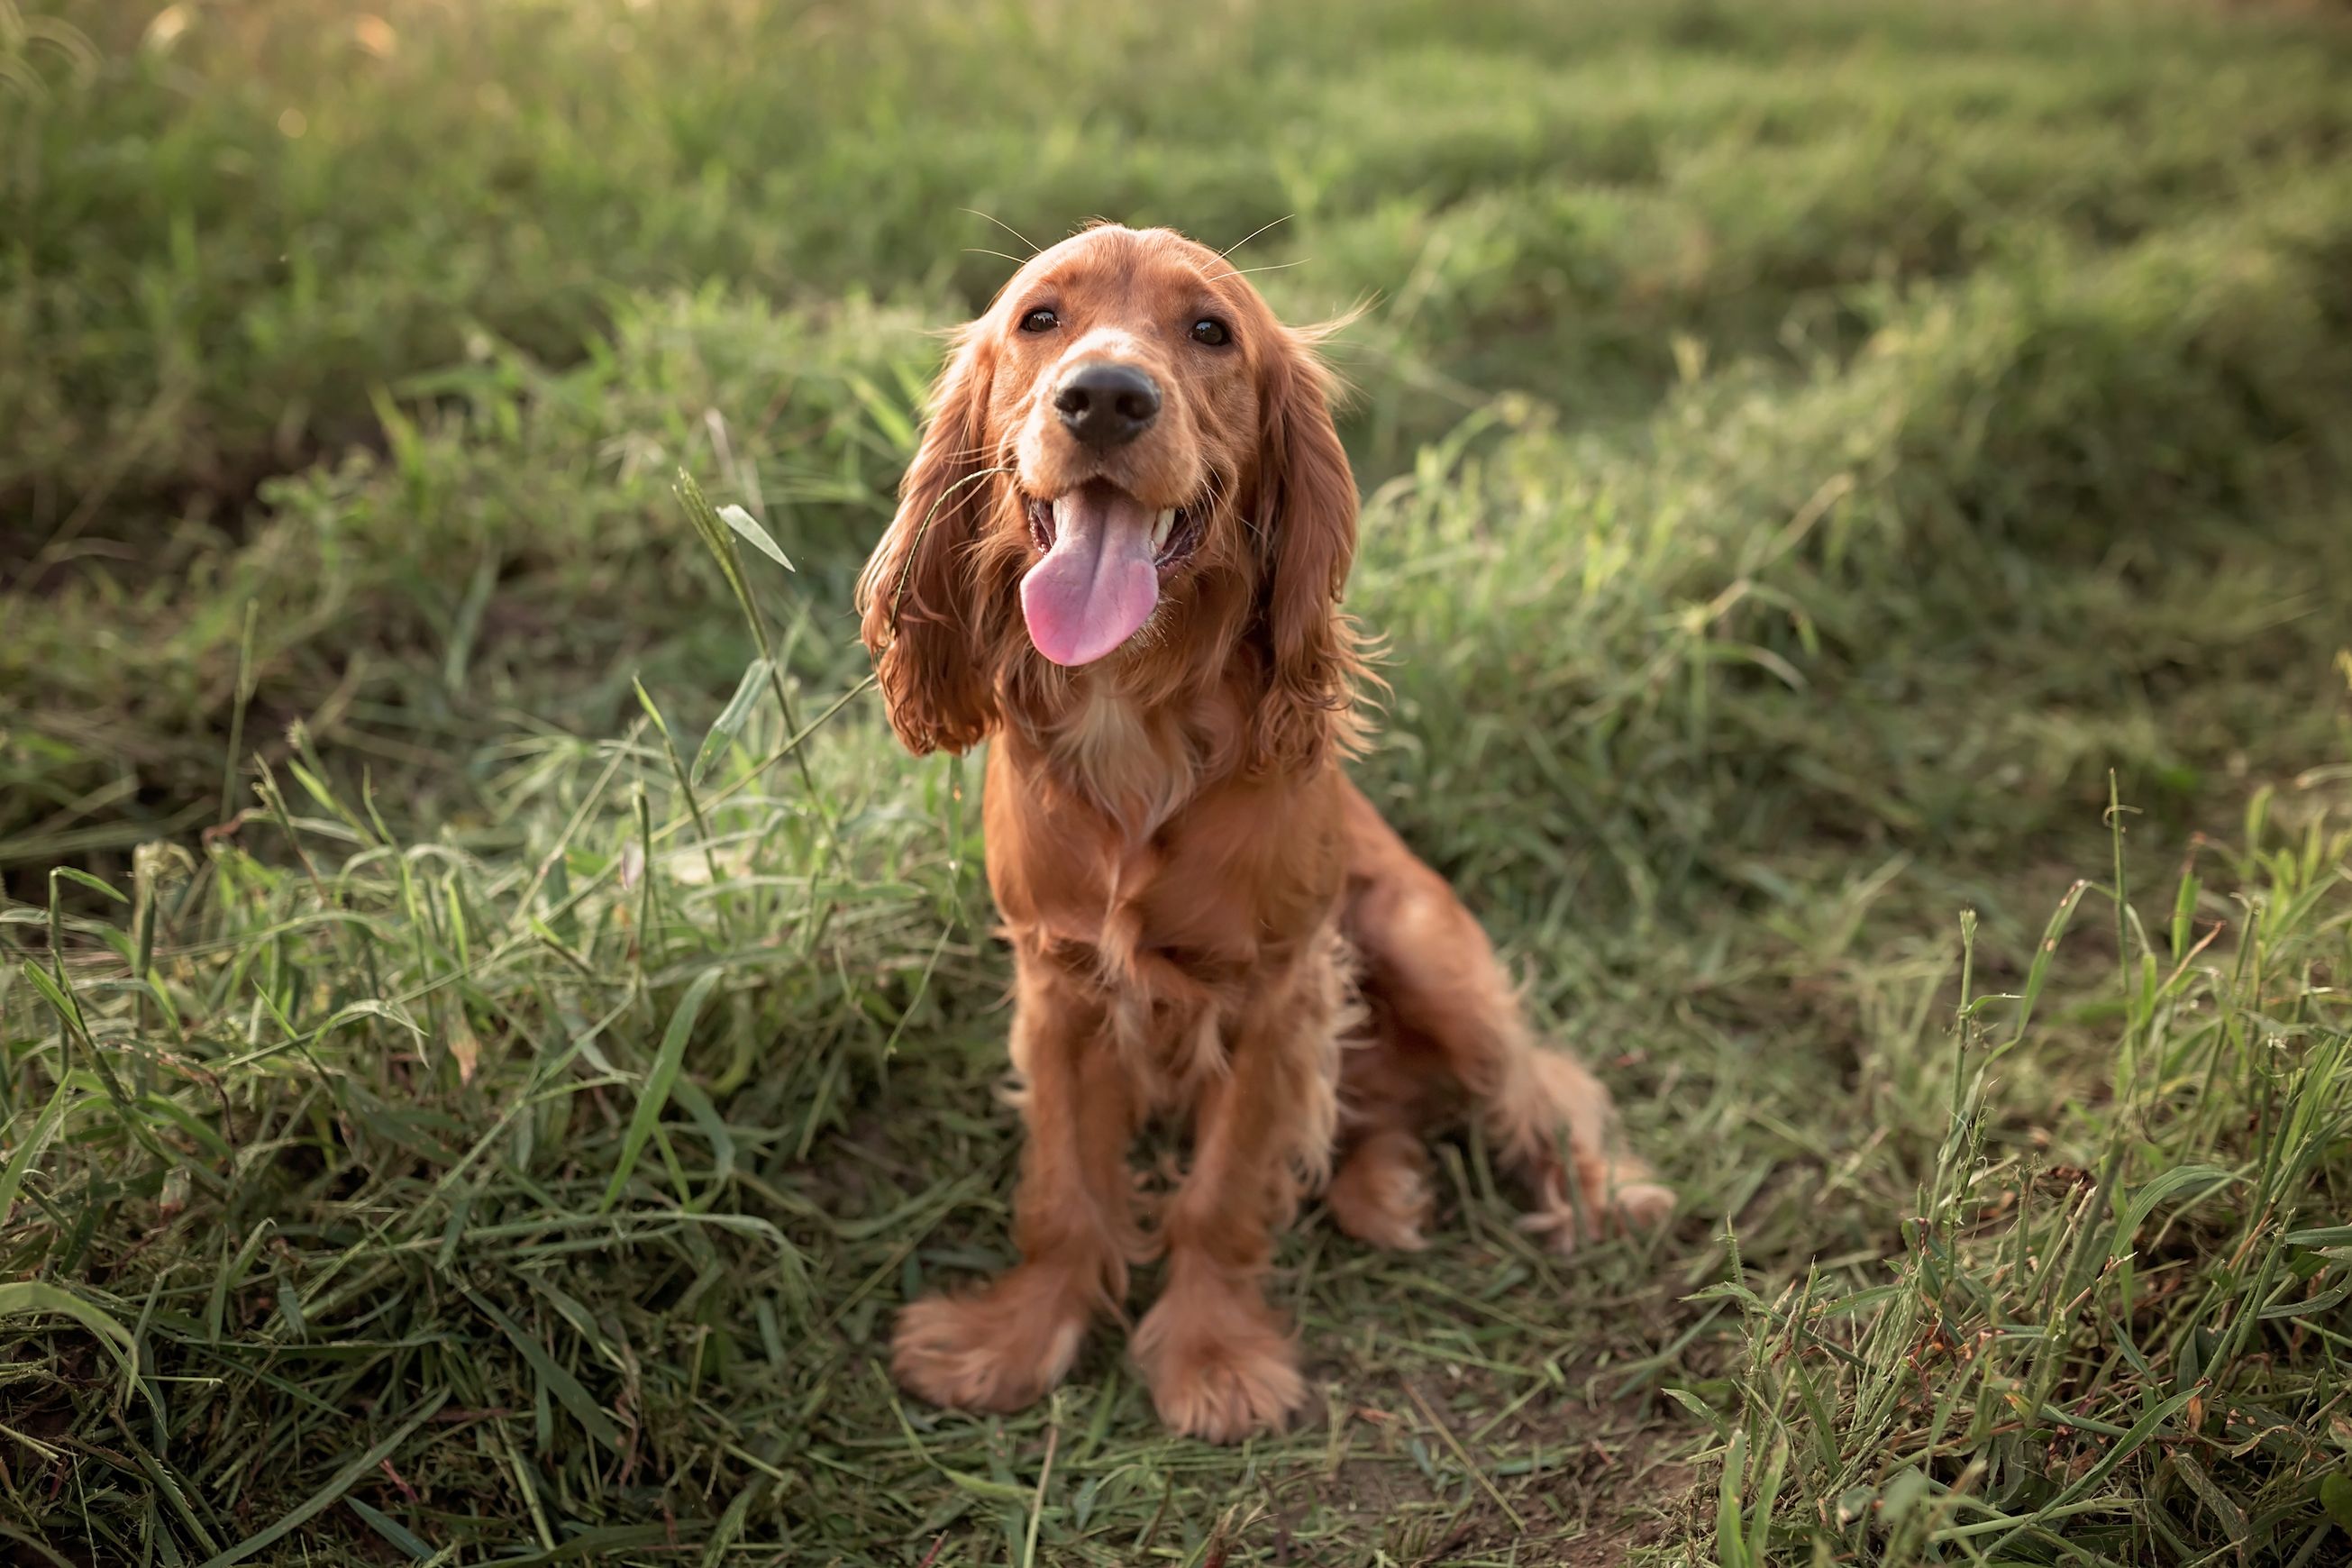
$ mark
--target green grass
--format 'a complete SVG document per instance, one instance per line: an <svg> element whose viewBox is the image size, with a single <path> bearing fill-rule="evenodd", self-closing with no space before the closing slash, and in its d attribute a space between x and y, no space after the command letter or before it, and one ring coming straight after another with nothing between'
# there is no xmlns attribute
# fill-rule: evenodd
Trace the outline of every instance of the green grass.
<svg viewBox="0 0 2352 1568"><path fill-rule="evenodd" d="M1205 8L576 1L470 6L0 5L0 1555L37 1563L2337 1563L2352 1545L2352 37L2325 16L2189 6L1297 4ZM1285 312L1375 305L1342 343L1366 540L1349 605L1389 638L1392 699L1363 784L1490 923L1546 1026L1597 1060L1685 1205L1670 1231L1559 1261L1527 1243L1475 1137L1442 1147L1443 1237L1416 1258L1368 1252L1310 1213L1280 1257L1317 1401L1298 1431L1228 1451L1167 1437L1110 1336L1046 1405L1004 1420L908 1406L880 1371L897 1303L1005 1262L1014 1121L994 1097L1005 1017L969 763L905 761L865 689L847 590L907 454L939 340L1024 248L969 206L1041 240L1097 212L1231 240ZM796 573L710 528L700 494L759 516Z"/></svg>

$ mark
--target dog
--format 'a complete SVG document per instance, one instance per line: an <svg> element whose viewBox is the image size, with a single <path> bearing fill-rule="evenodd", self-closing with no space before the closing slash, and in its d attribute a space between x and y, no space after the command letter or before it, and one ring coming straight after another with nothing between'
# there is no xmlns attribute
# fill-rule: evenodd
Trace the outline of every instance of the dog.
<svg viewBox="0 0 2352 1568"><path fill-rule="evenodd" d="M1559 1246L1662 1220L1675 1199L1618 1140L1610 1095L1579 1059L1536 1040L1484 931L1440 877L1416 858L1343 769L1366 739L1364 639L1340 605L1356 544L1357 490L1329 410L1334 384L1318 352L1329 329L1286 327L1223 255L1171 231L1102 225L1036 254L956 339L891 523L857 582L860 624L897 735L917 754L988 745L983 812L987 872L1014 964L1010 1053L1025 1139L1013 1212L1020 1261L978 1290L918 1300L897 1317L892 1371L904 1388L936 1405L1004 1412L1033 1403L1067 1373L1097 1320L1123 1320L1129 1266L1164 1256L1163 1288L1129 1342L1162 1420L1177 1431L1221 1442L1281 1427L1306 1397L1292 1335L1264 1293L1276 1236L1315 1191L1347 1234L1386 1247L1422 1247L1433 1205L1424 1138L1448 1110L1470 1109L1534 1198L1525 1223ZM1190 1163L1147 1226L1129 1144L1155 1115L1189 1125Z"/></svg>

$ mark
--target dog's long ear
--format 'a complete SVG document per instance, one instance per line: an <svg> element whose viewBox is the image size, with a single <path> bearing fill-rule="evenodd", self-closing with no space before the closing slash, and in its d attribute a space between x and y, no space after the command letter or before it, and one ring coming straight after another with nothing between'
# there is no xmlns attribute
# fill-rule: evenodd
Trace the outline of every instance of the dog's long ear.
<svg viewBox="0 0 2352 1568"><path fill-rule="evenodd" d="M982 738L996 720L994 691L980 658L978 627L971 612L974 583L970 551L996 493L986 474L994 458L987 448L986 415L993 357L976 324L965 330L933 390L930 421L902 481L895 519L860 575L856 591L863 641L873 658L891 723L903 742L917 754L964 751Z"/></svg>
<svg viewBox="0 0 2352 1568"><path fill-rule="evenodd" d="M1355 627L1339 606L1356 549L1358 491L1330 413L1335 380L1316 352L1326 330L1281 329L1281 341L1265 373L1258 524L1265 555L1262 604L1271 656L1271 685L1257 715L1254 742L1260 766L1293 766L1318 763L1334 743L1348 747L1353 732L1347 717L1363 666Z"/></svg>

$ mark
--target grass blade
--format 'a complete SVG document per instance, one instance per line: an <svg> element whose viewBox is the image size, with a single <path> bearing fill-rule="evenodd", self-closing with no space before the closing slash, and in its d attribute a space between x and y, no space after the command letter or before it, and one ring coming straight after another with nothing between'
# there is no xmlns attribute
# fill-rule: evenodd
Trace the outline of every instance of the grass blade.
<svg viewBox="0 0 2352 1568"><path fill-rule="evenodd" d="M16 1198L30 1167L60 1129L73 1091L70 1079L60 1081L28 1133L11 1154L5 1167L0 1167L0 1232L5 1232Z"/></svg>
<svg viewBox="0 0 2352 1568"><path fill-rule="evenodd" d="M698 789L710 764L719 758L737 737L764 693L770 674L770 660L756 657L748 666L731 699L707 733L691 765L688 782L690 788Z"/></svg>
<svg viewBox="0 0 2352 1568"><path fill-rule="evenodd" d="M731 530L788 571L795 571L793 564L766 530L741 505L729 504L717 509L717 515Z"/></svg>
<svg viewBox="0 0 2352 1568"><path fill-rule="evenodd" d="M391 1435L345 1464L318 1491L276 1522L206 1561L201 1568L228 1568L289 1534L339 1500L363 1478L394 1454L449 1400L450 1389L444 1387L436 1391Z"/></svg>
<svg viewBox="0 0 2352 1568"><path fill-rule="evenodd" d="M414 1562L427 1562L434 1556L433 1549L424 1541L397 1521L359 1498L347 1496L343 1500L352 1510L387 1542Z"/></svg>
<svg viewBox="0 0 2352 1568"><path fill-rule="evenodd" d="M460 1286L462 1292L512 1343L552 1396L577 1419L593 1438L617 1453L623 1446L622 1432L610 1415L570 1371L556 1361L546 1346L525 1331L513 1319L468 1287Z"/></svg>
<svg viewBox="0 0 2352 1568"><path fill-rule="evenodd" d="M116 1362L124 1377L126 1388L140 1387L137 1344L131 1333L117 1319L68 1290L47 1281L28 1280L0 1284L0 1318L56 1314L69 1317L98 1338Z"/></svg>
<svg viewBox="0 0 2352 1568"><path fill-rule="evenodd" d="M698 975L673 1011L653 1064L638 1098L612 1173L599 1206L599 1212L609 1211L624 1190L667 1103L681 1066L686 1045L703 1004L724 973L716 965Z"/></svg>

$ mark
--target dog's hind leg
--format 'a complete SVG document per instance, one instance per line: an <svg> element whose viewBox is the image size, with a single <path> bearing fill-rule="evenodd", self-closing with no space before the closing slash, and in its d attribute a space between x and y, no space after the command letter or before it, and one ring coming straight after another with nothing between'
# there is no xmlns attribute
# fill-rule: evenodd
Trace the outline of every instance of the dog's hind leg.
<svg viewBox="0 0 2352 1568"><path fill-rule="evenodd" d="M1370 1244L1407 1251L1422 1250L1435 1203L1424 1136L1434 1109L1450 1097L1443 1081L1433 1082L1423 1065L1433 1059L1401 1038L1382 1009L1372 1006L1361 1032L1345 1044L1341 1057L1339 1145L1334 1177L1323 1196L1334 1221L1349 1235Z"/></svg>
<svg viewBox="0 0 2352 1568"><path fill-rule="evenodd" d="M1360 983L1375 1013L1390 1026L1373 1048L1400 1053L1386 1069L1454 1085L1480 1121L1505 1166L1530 1186L1534 1209L1523 1222L1564 1252L1613 1230L1643 1227L1663 1220L1674 1205L1674 1194L1622 1144L1609 1092L1578 1058L1537 1039L1486 934L1442 878L1417 859L1360 793L1349 792L1350 896L1346 924L1361 965Z"/></svg>

